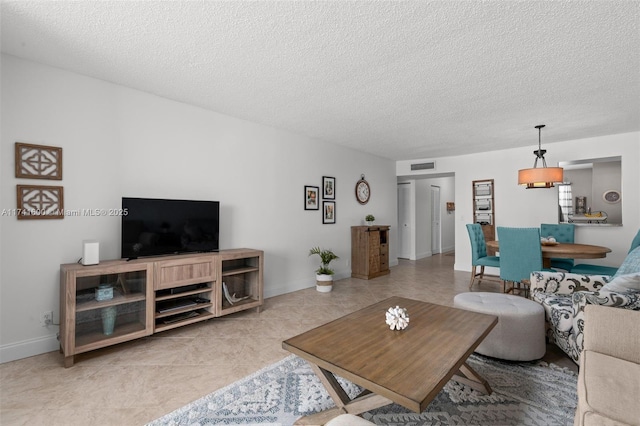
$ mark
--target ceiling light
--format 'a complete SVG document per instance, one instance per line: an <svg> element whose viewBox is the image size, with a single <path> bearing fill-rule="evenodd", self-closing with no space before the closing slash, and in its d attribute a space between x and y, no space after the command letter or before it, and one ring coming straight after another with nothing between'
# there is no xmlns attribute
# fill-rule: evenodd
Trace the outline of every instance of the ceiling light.
<svg viewBox="0 0 640 426"><path fill-rule="evenodd" d="M546 150L541 150L541 129L546 125L539 125L534 127L539 130L539 149L533 152L536 156L533 168L518 170L518 184L524 186L528 189L533 188L549 188L554 187L554 183L561 183L563 180L563 168L559 167L547 167L546 161L544 157ZM537 165L540 158L542 161L542 167L538 168Z"/></svg>

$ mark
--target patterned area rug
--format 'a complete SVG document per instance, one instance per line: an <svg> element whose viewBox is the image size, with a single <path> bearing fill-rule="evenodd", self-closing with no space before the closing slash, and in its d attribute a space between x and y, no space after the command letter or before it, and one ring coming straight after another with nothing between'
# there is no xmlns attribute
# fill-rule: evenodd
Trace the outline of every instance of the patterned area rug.
<svg viewBox="0 0 640 426"><path fill-rule="evenodd" d="M567 369L543 362L519 363L504 362L474 354L469 359L468 364L488 381L493 390L492 395L485 395L452 381L448 383L423 413L414 413L401 406L393 404L362 414L364 418L378 425L466 425L498 426L515 425L572 425L577 399L576 389L577 375ZM191 403L150 423L149 426L172 425L246 425L279 426L292 425L298 417L332 407L333 402L316 376L305 361L292 355L283 360L267 367L241 380ZM340 382L351 397L357 396L361 388L339 377Z"/></svg>

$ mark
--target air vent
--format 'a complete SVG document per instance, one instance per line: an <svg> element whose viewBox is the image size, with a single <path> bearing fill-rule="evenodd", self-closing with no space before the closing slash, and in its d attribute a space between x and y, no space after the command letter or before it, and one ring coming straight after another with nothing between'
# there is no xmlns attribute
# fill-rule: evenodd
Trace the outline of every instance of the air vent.
<svg viewBox="0 0 640 426"><path fill-rule="evenodd" d="M411 164L411 169L412 171L419 170L431 170L435 169L435 162L426 162L428 163L423 163Z"/></svg>

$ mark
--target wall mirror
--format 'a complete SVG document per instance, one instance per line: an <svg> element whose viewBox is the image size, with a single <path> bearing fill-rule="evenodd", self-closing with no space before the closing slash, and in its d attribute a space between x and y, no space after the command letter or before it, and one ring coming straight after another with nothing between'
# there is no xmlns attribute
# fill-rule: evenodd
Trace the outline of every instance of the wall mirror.
<svg viewBox="0 0 640 426"><path fill-rule="evenodd" d="M579 160L575 161L559 162L559 166L564 168L564 182L558 186L559 223L572 223L582 226L622 226L622 193L621 156L613 157Z"/></svg>

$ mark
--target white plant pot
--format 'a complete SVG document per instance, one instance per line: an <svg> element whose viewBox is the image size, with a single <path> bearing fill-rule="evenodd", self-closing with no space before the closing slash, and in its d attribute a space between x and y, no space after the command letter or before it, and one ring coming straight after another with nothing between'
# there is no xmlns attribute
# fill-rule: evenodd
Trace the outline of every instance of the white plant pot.
<svg viewBox="0 0 640 426"><path fill-rule="evenodd" d="M333 275L320 274L316 274L316 288L318 292L330 292L332 291L333 279Z"/></svg>

